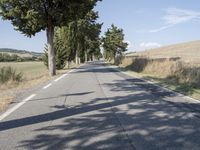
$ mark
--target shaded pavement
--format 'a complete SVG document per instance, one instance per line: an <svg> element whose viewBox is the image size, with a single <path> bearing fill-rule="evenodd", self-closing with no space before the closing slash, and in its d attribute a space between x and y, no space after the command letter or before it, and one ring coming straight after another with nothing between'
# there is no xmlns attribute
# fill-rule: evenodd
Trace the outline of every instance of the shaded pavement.
<svg viewBox="0 0 200 150"><path fill-rule="evenodd" d="M43 90L38 90L37 95L6 118L0 122L0 149L4 150L19 149L42 149L46 150L53 149L65 149L70 150L89 149L128 150L154 150L158 149L165 150L189 150L199 150L200 146L200 103L180 97L173 93L164 90L138 79L130 77L107 67L101 62L93 62L85 65L77 69L73 72L47 89Z"/></svg>

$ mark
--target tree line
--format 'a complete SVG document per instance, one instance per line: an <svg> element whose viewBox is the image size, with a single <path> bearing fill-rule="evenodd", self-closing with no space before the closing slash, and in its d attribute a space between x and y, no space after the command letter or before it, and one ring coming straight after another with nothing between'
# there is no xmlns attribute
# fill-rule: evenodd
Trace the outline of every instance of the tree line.
<svg viewBox="0 0 200 150"><path fill-rule="evenodd" d="M41 57L41 56L43 53L36 52L24 50L20 50L8 48L0 48L0 53L8 53L21 54L29 54L36 57Z"/></svg>
<svg viewBox="0 0 200 150"><path fill-rule="evenodd" d="M1 53L0 54L0 62L18 62L33 61L41 61L42 59L38 57L33 56L31 57L21 57L16 54Z"/></svg>
<svg viewBox="0 0 200 150"><path fill-rule="evenodd" d="M102 24L96 22L98 17L98 13L93 11L94 6L96 6L97 2L102 0L72 0L74 1L66 0L17 0L4 0L0 2L0 16L6 20L10 20L13 25L15 29L30 37L43 30L46 30L47 42L44 59L47 66L49 70L50 75L52 76L56 74L56 69L60 69L64 67L66 63L75 60L76 63L78 63L101 57L101 51L100 47L102 46L104 50L104 55L106 59L114 59L116 55L121 55L126 49L128 44L124 42L124 37L123 30L116 27L117 26L112 25L110 29L106 32L104 37L100 38Z"/></svg>
<svg viewBox="0 0 200 150"><path fill-rule="evenodd" d="M56 27L55 30L54 39L53 43L55 51L56 67L56 69L60 69L64 68L67 62L75 61L77 65L78 64L82 62L86 62L89 60L98 59L103 56L101 56L100 48L101 42L100 36L102 24L95 22L98 17L98 13L93 11L89 11L84 18L75 20L76 21L72 21L66 26L60 27ZM45 50L44 61L46 66L49 67L48 64L48 48L46 44Z"/></svg>

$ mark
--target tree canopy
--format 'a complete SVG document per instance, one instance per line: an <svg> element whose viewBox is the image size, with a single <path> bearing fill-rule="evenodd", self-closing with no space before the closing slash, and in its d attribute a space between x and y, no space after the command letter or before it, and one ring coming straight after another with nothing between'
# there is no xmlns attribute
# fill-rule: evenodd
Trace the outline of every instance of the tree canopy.
<svg viewBox="0 0 200 150"><path fill-rule="evenodd" d="M65 65L67 61L69 62L75 59L77 63L86 61L93 59L94 57L98 58L101 56L100 49L101 42L100 40L100 36L101 28L102 24L98 23L96 23L96 21L98 17L98 13L90 10L84 18L75 20L71 22L66 26L61 27L57 27L55 30L54 41L54 45L56 56L56 67L57 69L61 69L66 66ZM46 66L48 67L47 58L48 58L47 54L47 50L45 50L45 54L44 61Z"/></svg>
<svg viewBox="0 0 200 150"><path fill-rule="evenodd" d="M54 27L60 27L66 25L70 22L76 20L80 18L84 18L87 13L92 10L98 0L0 0L0 15L3 19L10 20L15 28L17 30L30 37L34 35L42 30L46 30L47 34L48 56L48 60L50 75L55 75L56 73L55 56L55 52L53 44L54 32Z"/></svg>
<svg viewBox="0 0 200 150"><path fill-rule="evenodd" d="M77 25L77 51L79 55L79 58L82 54L82 59L83 57L86 62L89 56L90 57L94 57L95 53L97 57L97 55L96 51L100 51L100 44L101 46L100 40L100 36L102 24L98 23L96 23L96 21L98 17L98 13L93 11L90 11L85 17L85 18L78 20ZM83 56L84 54L85 56L85 57Z"/></svg>
<svg viewBox="0 0 200 150"><path fill-rule="evenodd" d="M126 49L128 45L125 41L124 43L124 38L123 29L121 29L112 24L110 29L109 27L108 29L105 33L104 37L102 39L102 44L104 51L104 57L109 60L115 59L116 55L123 55L121 54L127 50L128 49Z"/></svg>
<svg viewBox="0 0 200 150"><path fill-rule="evenodd" d="M4 19L11 20L12 23L15 27L15 29L20 31L26 35L31 36L38 32L42 30L45 30L49 25L50 24L54 26L62 26L68 24L69 22L79 18L83 18L95 5L98 0L1 0L0 2L0 6L1 10L0 14L3 18Z"/></svg>

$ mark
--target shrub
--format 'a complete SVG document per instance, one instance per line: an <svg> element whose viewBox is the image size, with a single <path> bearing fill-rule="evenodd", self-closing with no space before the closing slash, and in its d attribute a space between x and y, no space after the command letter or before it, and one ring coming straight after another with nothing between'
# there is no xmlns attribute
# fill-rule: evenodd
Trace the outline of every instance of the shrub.
<svg viewBox="0 0 200 150"><path fill-rule="evenodd" d="M9 66L8 67L4 67L0 68L0 83L3 83L1 84L11 81L18 82L22 81L22 78L23 76L21 72L19 73L16 72L16 70Z"/></svg>
<svg viewBox="0 0 200 150"><path fill-rule="evenodd" d="M178 79L179 77L179 82L183 83L187 83L195 87L200 87L200 67L195 67L191 65L186 65L188 66L183 66L180 68L178 70L175 75Z"/></svg>
<svg viewBox="0 0 200 150"><path fill-rule="evenodd" d="M144 57L125 57L122 61L122 65L125 65L125 67L132 70L136 72L143 72L147 66L148 64L152 62L152 60Z"/></svg>
<svg viewBox="0 0 200 150"><path fill-rule="evenodd" d="M67 58L66 53L64 50L60 49L59 48L55 46L56 54L55 52L56 65L56 69L59 70L63 69L66 65ZM42 59L44 63L44 64L48 69L48 49L46 44L45 47L44 54L42 58Z"/></svg>

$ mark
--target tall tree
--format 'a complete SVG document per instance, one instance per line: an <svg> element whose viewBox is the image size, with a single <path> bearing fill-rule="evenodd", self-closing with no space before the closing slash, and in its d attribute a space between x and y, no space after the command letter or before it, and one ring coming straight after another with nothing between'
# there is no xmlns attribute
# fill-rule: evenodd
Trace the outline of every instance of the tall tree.
<svg viewBox="0 0 200 150"><path fill-rule="evenodd" d="M104 56L107 60L111 60L113 59L115 60L116 55L123 55L121 54L127 50L128 43L124 42L124 38L123 29L121 29L117 27L112 24L110 28L106 31L105 35L102 39L102 43L104 44L102 44L104 51Z"/></svg>
<svg viewBox="0 0 200 150"><path fill-rule="evenodd" d="M78 19L69 23L67 26L57 29L56 34L58 30L61 35L62 44L61 49L68 52L67 53L68 55L66 60L70 61L75 60L78 64L80 61L87 61L90 54L95 53L95 55L99 54L94 52L98 49L99 49L100 45L100 39L99 34L100 36L101 28L102 24L96 23L96 19L98 18L98 13L90 10L84 18ZM56 40L53 41L56 46L58 42L55 42ZM61 34L61 31L65 31L63 32Z"/></svg>
<svg viewBox="0 0 200 150"><path fill-rule="evenodd" d="M89 28L90 34L89 32L87 39L86 37L86 41L88 48L87 46L89 57L92 59L90 60L94 60L94 58L98 58L97 59L101 56L100 45L101 47L101 41L100 37L101 29L102 24L96 23L94 24L92 24Z"/></svg>
<svg viewBox="0 0 200 150"><path fill-rule="evenodd" d="M74 59L73 42L74 44L73 37L72 35L71 37L71 29L70 24L71 24L70 22L68 26L59 27L55 28L54 43L55 54L56 62L56 69L63 69L65 66L67 61L68 62L69 62ZM46 45L44 51L45 53L43 57L44 64L48 67L48 51Z"/></svg>
<svg viewBox="0 0 200 150"><path fill-rule="evenodd" d="M54 28L57 26L62 26L68 24L69 22L79 18L83 18L91 10L92 10L98 0L0 0L0 15L5 19L10 20L15 27L15 29L20 31L24 34L30 37L34 35L42 30L46 30L47 35L48 55L48 60L50 75L52 76L56 74L55 57L55 53L53 44L54 32Z"/></svg>
<svg viewBox="0 0 200 150"><path fill-rule="evenodd" d="M96 51L100 49L100 36L102 24L98 23L96 23L96 21L98 17L98 13L93 11L90 11L83 19L79 19L78 24L78 36L77 41L79 46L77 50L82 57L82 62L83 60L87 61L89 55L94 54L96 55L98 53L95 53Z"/></svg>

